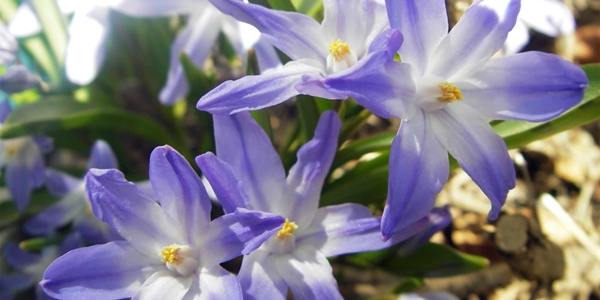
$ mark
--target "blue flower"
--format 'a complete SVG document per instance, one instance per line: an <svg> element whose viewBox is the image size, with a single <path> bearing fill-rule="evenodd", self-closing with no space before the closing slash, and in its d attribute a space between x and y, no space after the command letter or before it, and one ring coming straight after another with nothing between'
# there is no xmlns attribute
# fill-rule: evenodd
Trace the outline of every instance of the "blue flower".
<svg viewBox="0 0 600 300"><path fill-rule="evenodd" d="M122 1L111 1L110 7L128 15L139 17L160 17L178 14L184 14L188 16L187 24L177 36L171 48L170 67L166 84L161 91L159 97L161 102L169 105L186 96L189 91L189 84L186 80L182 65L180 64L179 55L185 52L197 66L201 67L208 56L218 36L219 32L223 32L231 43L234 49L245 63L246 51L255 46L259 65L262 71L281 65L279 59L274 49L265 40L260 38L260 33L250 25L240 22L222 13L206 0L180 0L174 1L152 0L143 1L133 0L124 0Z"/></svg>
<svg viewBox="0 0 600 300"><path fill-rule="evenodd" d="M389 27L383 3L376 0L353 0L349 1L323 0L325 18L321 24L306 15L269 9L262 6L235 0L210 0L214 5L223 12L241 21L246 22L258 28L268 41L287 55L293 60L281 68L267 72L261 75L244 77L238 80L225 82L198 100L197 108L215 114L228 114L251 109L258 109L275 105L299 94L306 94L331 99L345 99L347 94L333 93L322 85L322 80L330 74L350 68L378 50L369 47L374 39ZM396 43L401 43L401 35L396 35Z"/></svg>
<svg viewBox="0 0 600 300"><path fill-rule="evenodd" d="M57 229L70 223L72 223L74 229L80 233L84 241L91 244L105 243L114 240L122 239L118 233L107 224L99 220L92 215L90 208L90 204L86 194L84 180L56 170L51 169L47 169L45 173L46 186L50 193L62 198L50 207L34 216L23 225L26 232L32 235L46 235ZM108 169L117 168L117 160L109 145L104 140L98 140L93 145L88 165L88 169L94 168L103 169Z"/></svg>
<svg viewBox="0 0 600 300"><path fill-rule="evenodd" d="M490 59L502 46L509 32L514 26L520 6L520 0L477 0L449 33L444 0L396 1L388 0L387 7L391 28L401 30L405 41L398 50L402 63L394 62L389 55L386 63L382 60L365 62L360 70L351 70L331 76L324 83L328 89L348 94L379 116L402 118L402 124L391 146L388 200L382 219L382 234L388 237L405 226L427 214L433 206L437 194L446 182L449 170L447 151L451 154L491 200L492 206L489 218L496 219L509 191L515 184L515 171L504 142L493 130L486 120L491 119L523 120L535 122L545 121L557 116L579 102L588 83L585 73L579 68L555 55L537 52L529 52L502 58Z"/></svg>
<svg viewBox="0 0 600 300"><path fill-rule="evenodd" d="M381 249L410 236L425 226L428 218L423 218L397 236L396 240L382 243L380 231L380 218L374 217L366 207L352 203L319 208L320 193L337 149L338 137L341 123L336 113L329 111L321 116L313 139L299 149L297 163L291 168L287 177L282 164L268 137L247 111L230 116L214 116L214 125L218 158L210 152L195 159L209 181L227 213L239 207L275 213L286 218L286 222L274 236L254 252L244 258L239 276L245 299L286 299L288 287L296 299L341 299L330 265L326 257L349 253Z"/></svg>
<svg viewBox="0 0 600 300"><path fill-rule="evenodd" d="M27 206L33 189L42 187L44 180L44 173L45 167L43 155L51 150L52 146L52 140L44 136L24 136L20 137L0 140L0 168L4 168L4 177L5 183L19 211L23 211ZM0 105L0 122L3 122L11 110L9 102L5 100Z"/></svg>
<svg viewBox="0 0 600 300"><path fill-rule="evenodd" d="M242 254L248 254L279 229L285 220L278 216L241 209L210 221L210 201L198 176L184 158L169 146L155 148L150 157L150 180L160 204L153 201L131 183L125 180L122 173L113 169L107 170L91 169L86 177L86 186L94 215L113 227L127 241L115 241L72 251L54 261L45 272L41 285L48 294L54 297L66 299L105 299L138 298L177 299L190 298L241 299L241 294L236 277L221 268L219 264Z"/></svg>

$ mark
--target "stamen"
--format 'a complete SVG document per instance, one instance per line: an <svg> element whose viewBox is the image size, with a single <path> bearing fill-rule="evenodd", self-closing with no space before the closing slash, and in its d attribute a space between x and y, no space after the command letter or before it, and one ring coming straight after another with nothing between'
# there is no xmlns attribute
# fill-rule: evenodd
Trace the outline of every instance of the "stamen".
<svg viewBox="0 0 600 300"><path fill-rule="evenodd" d="M162 262L165 263L172 263L176 265L178 265L181 263L182 259L178 256L178 251L179 253L180 246L174 244L169 246L164 247L160 254L162 257Z"/></svg>
<svg viewBox="0 0 600 300"><path fill-rule="evenodd" d="M290 220L286 219L284 224L281 230L277 232L276 236L280 239L283 239L289 236L293 235L293 234L298 227L294 222L290 222L288 221Z"/></svg>
<svg viewBox="0 0 600 300"><path fill-rule="evenodd" d="M332 42L329 46L329 51L330 53L337 62L343 61L346 54L350 54L350 49L348 44L347 43L343 43L339 38L336 42L332 40Z"/></svg>
<svg viewBox="0 0 600 300"><path fill-rule="evenodd" d="M451 103L452 102L463 99L463 96L461 92L460 88L459 88L453 84L449 83L441 83L437 86L442 90L442 96L438 97L437 100L441 102Z"/></svg>

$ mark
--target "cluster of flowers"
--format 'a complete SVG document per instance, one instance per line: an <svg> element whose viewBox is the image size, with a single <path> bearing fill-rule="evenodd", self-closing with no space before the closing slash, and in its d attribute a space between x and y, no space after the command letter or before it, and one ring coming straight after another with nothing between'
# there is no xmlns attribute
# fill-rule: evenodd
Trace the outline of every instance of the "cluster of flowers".
<svg viewBox="0 0 600 300"><path fill-rule="evenodd" d="M173 45L170 74L159 99L167 105L186 94L189 88L177 58L180 52L187 52L195 63L202 64L213 42L221 28L231 39L240 54L255 44L264 73L223 83L197 101L197 109L213 113L217 157L208 152L195 158L226 214L211 221L211 201L203 184L191 165L169 145L156 148L149 157L150 182L137 185L125 180L108 145L100 140L94 146L84 181L43 166L42 154L51 148L47 138L27 137L2 141L0 162L6 166L5 181L20 211L26 207L32 190L45 183L49 191L64 198L25 223L25 230L32 235L43 235L70 222L87 244L100 244L83 248L69 237L57 254L67 252L48 265L40 284L45 294L62 299L119 299L123 298L184 299L285 299L289 289L296 299L342 299L326 257L381 249L413 237L413 241L421 241L447 220L448 212L440 212L442 221L432 215L435 198L449 178L449 152L492 201L491 219L497 218L509 190L515 186L515 171L504 142L492 129L487 120L522 120L540 122L556 117L580 101L588 82L582 69L552 54L529 52L501 58L492 58L503 46L517 20L521 0L476 0L450 32L444 0L323 0L324 16L322 24L300 13L278 11L238 0L211 0L201 5L193 1L153 1L151 6L132 0L95 1L76 7L70 36L85 35L100 39L90 44L103 48L109 7L134 16L153 16L194 11ZM373 216L367 207L351 203L319 208L319 196L336 152L341 122L335 111L322 113L313 138L298 150L297 161L287 174L270 140L247 111L273 106L300 94L336 100L351 98L378 116L403 120L390 149L388 200L382 218ZM66 62L67 75L86 84L94 77L103 55L96 51L92 57L75 59L94 63L91 74L80 74ZM10 246L17 267L40 264L40 257L29 257ZM244 254L240 272L236 277L222 268L219 264ZM259 31L250 42L241 40L240 24L249 24ZM98 35L78 31L77 21L100 24ZM280 67L272 45L293 60ZM74 42L66 50L72 55L91 55ZM9 109L5 104L0 116L5 119Z"/></svg>

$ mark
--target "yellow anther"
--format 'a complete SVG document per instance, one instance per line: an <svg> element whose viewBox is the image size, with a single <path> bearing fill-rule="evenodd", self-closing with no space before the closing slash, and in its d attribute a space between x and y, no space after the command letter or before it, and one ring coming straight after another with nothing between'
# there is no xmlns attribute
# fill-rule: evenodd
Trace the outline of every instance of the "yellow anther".
<svg viewBox="0 0 600 300"><path fill-rule="evenodd" d="M173 264L178 265L181 263L182 259L178 256L178 251L179 253L180 246L176 245L171 245L163 248L163 250L159 253L162 257L162 262L165 263L175 263Z"/></svg>
<svg viewBox="0 0 600 300"><path fill-rule="evenodd" d="M339 38L337 41L332 40L332 42L329 46L329 51L335 60L335 61L339 62L343 60L344 59L344 55L349 54L350 54L350 49L348 44L347 43L343 43Z"/></svg>
<svg viewBox="0 0 600 300"><path fill-rule="evenodd" d="M293 222L289 222L289 221L290 220L286 219L284 224L281 230L278 231L276 235L279 239L283 239L289 236L293 235L294 231L299 227Z"/></svg>
<svg viewBox="0 0 600 300"><path fill-rule="evenodd" d="M453 84L449 83L442 83L438 85L442 90L442 96L441 96L436 99L442 102L450 103L454 101L463 99L463 96L461 92L460 88L459 88Z"/></svg>

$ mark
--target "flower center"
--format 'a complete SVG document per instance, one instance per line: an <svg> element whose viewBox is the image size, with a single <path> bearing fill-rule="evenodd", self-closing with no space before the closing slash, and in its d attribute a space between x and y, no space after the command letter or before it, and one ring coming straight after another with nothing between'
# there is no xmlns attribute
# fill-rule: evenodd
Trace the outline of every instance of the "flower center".
<svg viewBox="0 0 600 300"><path fill-rule="evenodd" d="M4 140L5 144L5 157L9 158L13 158L16 157L21 150L25 144L27 140L26 138L16 138L14 139Z"/></svg>
<svg viewBox="0 0 600 300"><path fill-rule="evenodd" d="M293 222L289 222L289 221L290 220L286 219L284 224L281 230L278 231L276 235L278 239L284 239L294 234L295 230L299 227Z"/></svg>
<svg viewBox="0 0 600 300"><path fill-rule="evenodd" d="M164 247L162 251L158 254L162 256L162 262L166 264L167 268L173 272L185 276L187 276L191 274L198 268L199 264L196 253L189 246L185 245L172 244L172 245Z"/></svg>
<svg viewBox="0 0 600 300"><path fill-rule="evenodd" d="M453 84L445 82L446 83L441 83L437 86L442 90L442 95L439 97L437 97L437 100L441 102L449 103L454 102L454 101L463 99L463 96L461 92L460 88L459 88Z"/></svg>
<svg viewBox="0 0 600 300"><path fill-rule="evenodd" d="M346 44L339 39L337 41L333 40L331 44L329 44L329 54L327 57L327 63L328 71L332 72L336 72L341 71L350 67L356 63L357 59L355 54L350 50L350 47L347 42Z"/></svg>

